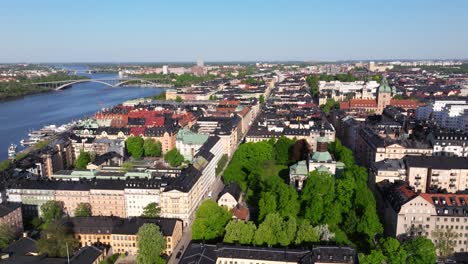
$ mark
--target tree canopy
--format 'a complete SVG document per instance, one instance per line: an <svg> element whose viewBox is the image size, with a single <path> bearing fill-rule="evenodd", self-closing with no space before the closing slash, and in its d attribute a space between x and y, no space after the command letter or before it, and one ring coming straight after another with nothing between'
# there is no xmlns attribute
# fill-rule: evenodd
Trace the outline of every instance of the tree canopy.
<svg viewBox="0 0 468 264"><path fill-rule="evenodd" d="M164 156L164 160L170 164L170 166L175 167L177 167L181 165L184 160L184 158L182 154L175 148L173 148L173 149L167 152Z"/></svg>
<svg viewBox="0 0 468 264"><path fill-rule="evenodd" d="M147 157L157 157L161 156L161 151L162 147L161 142L155 140L151 138L146 138L148 139L144 139L143 147L144 151L144 155Z"/></svg>
<svg viewBox="0 0 468 264"><path fill-rule="evenodd" d="M132 136L128 137L125 143L126 143L126 147L127 151L132 157L136 159L140 159L143 156L144 152L144 147L143 149L144 142L143 138L138 136Z"/></svg>
<svg viewBox="0 0 468 264"><path fill-rule="evenodd" d="M218 238L224 236L225 227L231 218L232 214L224 208L217 205L217 203L211 200L205 200L200 206L197 211L195 219L192 226L192 240L210 240Z"/></svg>
<svg viewBox="0 0 468 264"><path fill-rule="evenodd" d="M50 257L67 257L67 246L69 254L73 254L71 253L79 247L79 242L74 238L70 227L57 221L56 222L50 223L45 230L44 233L38 241L38 249L41 254L45 254Z"/></svg>
<svg viewBox="0 0 468 264"><path fill-rule="evenodd" d="M146 223L141 226L138 231L137 236L138 252L137 259L137 263L146 264L162 264L166 263L164 258L160 257L166 247L166 242L160 230L159 226L152 223Z"/></svg>
<svg viewBox="0 0 468 264"><path fill-rule="evenodd" d="M74 215L78 217L82 217L91 216L92 214L92 209L90 204L88 203L79 203L74 212Z"/></svg>
<svg viewBox="0 0 468 264"><path fill-rule="evenodd" d="M255 224L252 222L248 222L236 220L231 220L225 228L226 233L224 237L223 242L228 243L239 243L243 245L250 245L252 242L255 234L256 228Z"/></svg>
<svg viewBox="0 0 468 264"><path fill-rule="evenodd" d="M157 203L153 202L144 207L142 217L152 218L156 218L159 217L160 211L161 210Z"/></svg>
<svg viewBox="0 0 468 264"><path fill-rule="evenodd" d="M41 216L44 222L44 226L46 227L51 223L59 219L63 216L63 203L58 201L50 200L40 206L41 214Z"/></svg>
<svg viewBox="0 0 468 264"><path fill-rule="evenodd" d="M87 166L90 161L91 163L91 157L89 152L81 151L76 161L75 167L78 169L86 169Z"/></svg>
<svg viewBox="0 0 468 264"><path fill-rule="evenodd" d="M15 232L14 234L13 229L6 224L1 224L0 227L0 249L4 249L6 247L13 241L15 237Z"/></svg>

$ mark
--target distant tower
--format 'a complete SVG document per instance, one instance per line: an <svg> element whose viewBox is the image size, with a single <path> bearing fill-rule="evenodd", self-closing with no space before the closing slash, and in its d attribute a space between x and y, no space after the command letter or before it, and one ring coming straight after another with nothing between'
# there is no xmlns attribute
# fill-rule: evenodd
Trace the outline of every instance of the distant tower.
<svg viewBox="0 0 468 264"><path fill-rule="evenodd" d="M204 67L204 61L202 59L198 59L200 60L197 60L197 66L200 67Z"/></svg>
<svg viewBox="0 0 468 264"><path fill-rule="evenodd" d="M392 90L387 81L386 78L383 78L379 87L378 86L377 95L377 114L382 114L383 111L386 106L390 105L390 103L392 98L391 93L392 95Z"/></svg>
<svg viewBox="0 0 468 264"><path fill-rule="evenodd" d="M167 75L169 73L168 66L169 65L163 65L162 69L162 73L165 75Z"/></svg>

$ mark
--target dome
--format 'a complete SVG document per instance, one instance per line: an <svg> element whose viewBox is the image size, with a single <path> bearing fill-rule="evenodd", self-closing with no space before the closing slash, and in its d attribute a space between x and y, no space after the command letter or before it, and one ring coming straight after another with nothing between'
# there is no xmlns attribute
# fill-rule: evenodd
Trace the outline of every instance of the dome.
<svg viewBox="0 0 468 264"><path fill-rule="evenodd" d="M313 153L311 159L313 160L311 161L326 162L331 161L333 160L330 153L328 151L324 152L318 152L318 151Z"/></svg>
<svg viewBox="0 0 468 264"><path fill-rule="evenodd" d="M383 78L379 87L378 88L378 92L381 93L391 93L392 91L391 87L389 86L386 78Z"/></svg>

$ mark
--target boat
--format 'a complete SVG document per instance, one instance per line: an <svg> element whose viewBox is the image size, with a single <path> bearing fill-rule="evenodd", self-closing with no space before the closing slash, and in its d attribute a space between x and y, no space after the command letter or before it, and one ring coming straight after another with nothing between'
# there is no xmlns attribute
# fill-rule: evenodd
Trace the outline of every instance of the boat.
<svg viewBox="0 0 468 264"><path fill-rule="evenodd" d="M13 144L11 144L8 149L8 158L10 159L14 159L16 155L16 153L17 145Z"/></svg>

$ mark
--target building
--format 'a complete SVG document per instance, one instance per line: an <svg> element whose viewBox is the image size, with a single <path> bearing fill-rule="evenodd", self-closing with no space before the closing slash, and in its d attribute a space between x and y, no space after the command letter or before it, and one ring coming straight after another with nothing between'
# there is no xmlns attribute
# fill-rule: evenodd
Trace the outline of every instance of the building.
<svg viewBox="0 0 468 264"><path fill-rule="evenodd" d="M201 147L208 139L209 135L205 134L199 134L191 131L187 129L182 129L178 131L176 139L176 147L179 152L183 155L185 160L192 161L194 156L196 155L198 151Z"/></svg>
<svg viewBox="0 0 468 264"><path fill-rule="evenodd" d="M406 169L404 161L401 159L387 159L373 163L369 171L369 186L373 187L376 183L387 180L387 181L392 182L403 180L406 180Z"/></svg>
<svg viewBox="0 0 468 264"><path fill-rule="evenodd" d="M384 222L385 234L395 237L406 236L424 236L435 242L439 239L437 232L444 234L450 230L458 236L453 239L455 252L467 252L468 248L467 240L468 234L468 194L452 194L426 193L418 194L413 189L403 182L391 183L384 181L377 184L378 195L377 200L379 203L381 218Z"/></svg>
<svg viewBox="0 0 468 264"><path fill-rule="evenodd" d="M364 110L368 112L373 112L381 115L386 106L393 106L402 108L406 110L412 109L416 109L420 104L415 100L407 99L391 99L396 93L395 89L390 87L385 77L381 82L380 86L378 87L376 99L352 99L346 102L340 102L340 109L349 110Z"/></svg>
<svg viewBox="0 0 468 264"><path fill-rule="evenodd" d="M328 263L345 264L358 263L356 250L350 247L326 246L316 246L311 249L292 249L280 248L262 247L244 246L220 244L215 245L211 244L206 244L190 243L183 256L181 256L179 263L182 264L196 263L211 264L227 264L231 263L246 264L262 263L269 264L295 264Z"/></svg>
<svg viewBox="0 0 468 264"><path fill-rule="evenodd" d="M445 132L438 131L431 134L430 140L433 146L433 155L438 156L451 156L464 157L468 157L468 133L454 132L449 132L451 131Z"/></svg>
<svg viewBox="0 0 468 264"><path fill-rule="evenodd" d="M468 157L462 157L430 156L409 156L405 158L407 174L407 180L410 186L414 186L416 191L424 193L433 190L443 189L451 193L468 189Z"/></svg>
<svg viewBox="0 0 468 264"><path fill-rule="evenodd" d="M222 192L219 195L218 201L217 201L219 206L223 206L230 210L234 209L238 204L240 204L244 203L243 198L242 191L239 185L235 183L229 183L231 184L226 185Z"/></svg>
<svg viewBox="0 0 468 264"><path fill-rule="evenodd" d="M182 222L176 219L154 218L128 218L108 217L92 216L90 217L75 217L65 220L71 225L75 238L79 240L80 246L86 246L101 243L110 246L114 252L119 254L126 253L133 255L137 254L138 248L136 236L139 228L144 224L149 223L156 224L160 229L166 241L166 249L164 253L171 256L173 250L182 237Z"/></svg>
<svg viewBox="0 0 468 264"><path fill-rule="evenodd" d="M91 246L81 247L75 254L70 256L69 260L66 258L53 258L46 255L40 255L38 249L36 240L28 237L22 237L11 244L1 251L0 263L11 263L34 264L52 264L50 263L59 264L97 264L104 260L107 251Z"/></svg>
<svg viewBox="0 0 468 264"><path fill-rule="evenodd" d="M8 227L16 234L23 232L23 219L22 215L21 204L17 203L11 203L5 202L7 203L1 203L0 206L0 225L5 225Z"/></svg>
<svg viewBox="0 0 468 264"><path fill-rule="evenodd" d="M308 177L309 175L309 171L307 163L308 162L304 160L297 162L297 163L290 166L289 171L290 184L294 186L295 186L296 189L301 190L302 190L304 183Z"/></svg>

